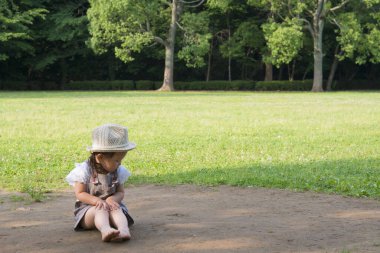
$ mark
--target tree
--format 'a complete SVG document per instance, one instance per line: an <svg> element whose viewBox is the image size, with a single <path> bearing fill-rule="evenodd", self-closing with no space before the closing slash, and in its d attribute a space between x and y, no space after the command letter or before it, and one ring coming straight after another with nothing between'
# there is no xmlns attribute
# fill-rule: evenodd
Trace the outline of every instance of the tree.
<svg viewBox="0 0 380 253"><path fill-rule="evenodd" d="M347 59L354 61L358 65L362 65L368 62L375 63L375 64L380 62L380 46L378 42L380 39L380 19L379 10L380 8L379 1L356 2L352 2L346 12L341 13L332 19L333 23L339 28L335 30L337 43L335 48L334 57L327 84L327 90L331 90L332 83L338 64L338 62Z"/></svg>
<svg viewBox="0 0 380 253"><path fill-rule="evenodd" d="M88 16L90 23L90 32L91 36L90 45L97 53L105 53L110 45L114 46L115 55L125 62L134 60L133 53L139 52L147 46L154 44L159 44L165 48L165 59L164 78L162 86L159 90L169 91L174 90L173 81L174 62L176 35L177 29L180 25L180 17L184 14L185 10L200 6L205 0L173 0L169 1L161 0L143 0L139 1L125 0L110 1L106 0L90 0L91 7L88 11ZM190 29L183 28L187 33L188 47L183 49L180 57L186 60L191 60L194 58L186 56L197 53L204 52L206 36L199 39L194 38L200 34ZM198 66L199 62L194 65Z"/></svg>
<svg viewBox="0 0 380 253"><path fill-rule="evenodd" d="M240 10L242 7L243 2L241 0L237 1L231 0L209 0L207 3L210 8L214 9L219 11L225 15L226 24L227 28L223 31L218 32L222 36L218 36L223 39L224 39L224 46L221 51L223 56L228 59L228 80L231 81L232 79L232 73L231 66L232 56L231 51L229 47L231 46L232 27L231 20L231 14L235 11Z"/></svg>
<svg viewBox="0 0 380 253"><path fill-rule="evenodd" d="M186 62L186 66L195 68L199 67L203 67L205 64L204 58L203 56L207 54L209 47L209 42L211 35L209 32L208 21L209 23L209 17L207 12L201 12L199 13L184 13L181 17L178 26L183 32L182 44L182 48L178 53L178 58L183 60Z"/></svg>
<svg viewBox="0 0 380 253"><path fill-rule="evenodd" d="M227 25L227 29L225 29L225 40L221 47L221 51L223 56L228 59L229 71L229 80L231 80L231 59L235 58L239 62L245 62L242 66L243 70L247 64L252 65L256 61L252 57L253 52L258 54L256 55L261 55L261 64L265 64L265 80L270 82L273 78L273 72L271 52L264 42L263 37L263 32L257 28L269 17L273 16L270 10L265 3L259 1L235 0L209 0L208 5L211 9L215 9L225 14ZM237 52L243 53L245 49L244 55L238 55ZM235 27L233 27L232 23L236 23ZM248 8L253 6L257 8Z"/></svg>
<svg viewBox="0 0 380 253"><path fill-rule="evenodd" d="M36 37L38 37L35 46L38 51L37 57L34 57L25 61L29 64L29 72L39 72L56 63L59 65L59 70L60 78L59 82L61 86L68 81L68 59L72 58L77 55L81 55L85 54L89 51L85 43L89 36L87 28L88 21L86 15L86 13L88 6L87 0L68 1L64 2L56 0L50 0L45 2L45 6L49 11L49 13L44 21L36 24Z"/></svg>
<svg viewBox="0 0 380 253"><path fill-rule="evenodd" d="M47 11L46 9L37 7L38 3L33 3L30 1L20 1L17 6L13 1L7 0L1 0L0 3L0 61L4 61L11 57L20 57L25 52L29 54L34 54L34 49L29 42L33 39L31 27L36 18L44 18Z"/></svg>
<svg viewBox="0 0 380 253"><path fill-rule="evenodd" d="M339 11L343 10L350 0L311 0L301 1L291 0L287 1L273 0L247 0L253 4L261 4L265 3L269 5L273 13L282 19L281 23L275 24L275 22L271 22L271 29L267 29L267 42L272 51L277 51L283 58L278 60L286 61L295 56L295 52L300 49L300 40L302 37L301 33L304 26L309 31L313 40L314 72L312 91L323 91L323 33L326 21L332 22L332 20ZM285 46L281 43L279 37L286 39L284 35L285 33L289 33L289 39L285 40ZM364 2L375 2L378 0L368 0ZM293 39L294 43L287 43ZM285 50L290 50L286 52L281 52Z"/></svg>
<svg viewBox="0 0 380 253"><path fill-rule="evenodd" d="M267 44L271 53L270 57L271 59L270 61L278 67L282 64L288 64L297 56L299 51L303 45L303 39L302 26L294 24L292 20L287 21L280 24L275 22L266 23L262 26Z"/></svg>
<svg viewBox="0 0 380 253"><path fill-rule="evenodd" d="M247 20L239 24L236 30L228 41L221 46L222 55L226 57L230 57L238 62L242 64L242 72L244 73L245 66L256 66L257 58L262 58L257 56L264 45L264 39L261 31L255 20L251 20L247 19ZM243 73L241 79L246 79Z"/></svg>

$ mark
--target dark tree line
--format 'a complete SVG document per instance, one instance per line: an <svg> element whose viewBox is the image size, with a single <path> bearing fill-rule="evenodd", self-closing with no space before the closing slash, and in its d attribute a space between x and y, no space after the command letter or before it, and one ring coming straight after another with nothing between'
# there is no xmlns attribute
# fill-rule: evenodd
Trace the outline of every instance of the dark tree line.
<svg viewBox="0 0 380 253"><path fill-rule="evenodd" d="M247 0L189 1L181 0L163 1L159 0L133 1L121 0L115 1L59 0L0 0L0 82L24 82L28 84L27 88L60 89L66 82L84 80L163 80L163 88L172 89L176 81L217 80L294 80L315 79L316 70L321 72L327 89L331 89L333 81L338 80L342 83L360 79L370 82L378 80L380 75L378 62L380 58L378 20L379 3L375 0L367 0L360 4L356 1L284 1ZM314 65L317 51L319 66ZM167 67L172 69L172 78L168 73ZM168 57L173 59L172 67ZM319 30L323 25L323 33Z"/></svg>

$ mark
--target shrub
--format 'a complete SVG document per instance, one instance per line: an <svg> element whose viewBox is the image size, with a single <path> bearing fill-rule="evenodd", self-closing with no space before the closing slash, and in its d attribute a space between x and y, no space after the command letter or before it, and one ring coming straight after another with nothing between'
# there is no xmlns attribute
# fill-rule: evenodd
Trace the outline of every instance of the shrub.
<svg viewBox="0 0 380 253"><path fill-rule="evenodd" d="M1 81L0 84L0 89L3 90L24 90L28 89L28 83L25 81Z"/></svg>
<svg viewBox="0 0 380 253"><path fill-rule="evenodd" d="M189 82L179 81L174 83L174 88L177 90L254 90L256 84L252 81L239 80L231 81L232 82L223 80L216 81L212 80L214 81L195 81Z"/></svg>
<svg viewBox="0 0 380 253"><path fill-rule="evenodd" d="M208 91L216 90L237 91L241 90L274 91L310 91L312 87L312 80L286 81L287 80L275 81L260 81L256 82L252 81L242 80L227 81L223 80L215 80L211 81L176 81L173 87L177 90L210 90ZM101 81L95 80L93 81L76 81L70 82L64 85L64 90L158 90L162 85L162 81L140 80L136 81L128 80ZM0 84L0 89L7 90L47 89L59 89L59 85L48 83L28 83L25 81L2 81ZM369 82L365 80L359 80L354 82L341 84L337 82L335 90L341 87L352 89L361 89L376 88L380 87L380 83L373 82Z"/></svg>
<svg viewBox="0 0 380 253"><path fill-rule="evenodd" d="M132 80L114 80L112 81L76 81L65 84L64 89L67 90L130 90L134 89L134 84Z"/></svg>
<svg viewBox="0 0 380 253"><path fill-rule="evenodd" d="M110 81L112 89L113 90L133 90L135 89L135 85L133 81L131 80L112 80L114 81Z"/></svg>
<svg viewBox="0 0 380 253"><path fill-rule="evenodd" d="M112 88L112 83L109 81L94 81L89 84L91 90L111 90Z"/></svg>
<svg viewBox="0 0 380 253"><path fill-rule="evenodd" d="M278 81L258 81L256 84L255 90L260 91L310 91L312 88L313 81L311 80L300 80L292 81L280 80Z"/></svg>
<svg viewBox="0 0 380 253"><path fill-rule="evenodd" d="M239 80L235 80L237 81L227 82L226 83L226 90L255 90L256 84L257 83L253 81Z"/></svg>
<svg viewBox="0 0 380 253"><path fill-rule="evenodd" d="M163 83L163 81L154 81L154 90L156 90L160 89Z"/></svg>
<svg viewBox="0 0 380 253"><path fill-rule="evenodd" d="M177 81L175 82L174 83L174 88L177 90L189 90L189 83L191 82Z"/></svg>
<svg viewBox="0 0 380 253"><path fill-rule="evenodd" d="M138 80L140 81L135 81L136 90L153 90L155 87L154 81L146 80Z"/></svg>
<svg viewBox="0 0 380 253"><path fill-rule="evenodd" d="M75 82L70 82L65 84L64 89L67 90L91 90L91 81L73 81Z"/></svg>
<svg viewBox="0 0 380 253"><path fill-rule="evenodd" d="M367 90L380 89L380 81L374 80L355 80L347 81L341 80L343 81L338 81L333 84L333 90Z"/></svg>

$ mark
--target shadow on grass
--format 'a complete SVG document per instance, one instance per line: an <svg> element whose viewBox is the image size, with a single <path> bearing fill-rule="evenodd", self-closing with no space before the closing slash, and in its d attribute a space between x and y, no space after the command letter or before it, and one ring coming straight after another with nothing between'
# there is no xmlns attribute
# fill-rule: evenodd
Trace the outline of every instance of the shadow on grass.
<svg viewBox="0 0 380 253"><path fill-rule="evenodd" d="M141 173L137 173L131 179L132 183L182 184L217 185L247 186L286 189L302 191L310 191L330 193L335 193L348 196L365 197L380 199L380 159L356 159L354 160L318 161L287 164L263 164L261 163L237 167L223 167L203 168L187 171L164 173L148 171Z"/></svg>

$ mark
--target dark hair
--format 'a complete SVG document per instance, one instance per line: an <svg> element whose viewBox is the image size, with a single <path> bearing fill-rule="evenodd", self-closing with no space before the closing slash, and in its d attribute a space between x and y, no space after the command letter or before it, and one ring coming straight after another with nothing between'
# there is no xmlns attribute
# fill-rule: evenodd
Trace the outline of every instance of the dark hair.
<svg viewBox="0 0 380 253"><path fill-rule="evenodd" d="M95 173L106 174L107 174L107 172L103 167L101 164L96 162L96 155L101 154L108 157L113 157L115 153L116 152L93 152L95 153L91 153L90 157L88 158L88 162L91 169L92 174L95 175Z"/></svg>

